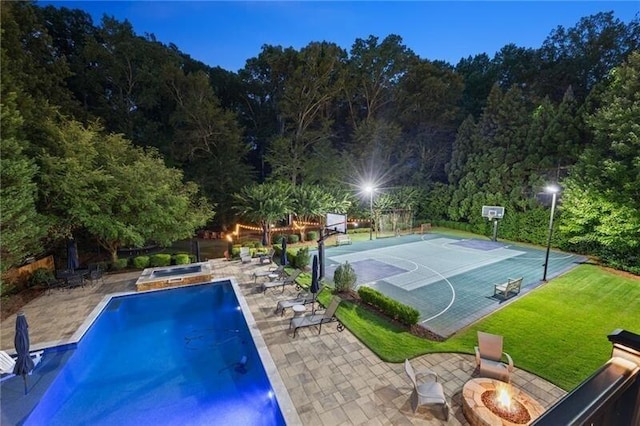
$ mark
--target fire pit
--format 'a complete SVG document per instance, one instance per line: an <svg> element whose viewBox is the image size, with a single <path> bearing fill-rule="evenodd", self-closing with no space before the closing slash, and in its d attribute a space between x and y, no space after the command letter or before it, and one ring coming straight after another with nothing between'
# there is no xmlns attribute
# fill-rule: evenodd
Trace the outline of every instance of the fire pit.
<svg viewBox="0 0 640 426"><path fill-rule="evenodd" d="M469 381L464 385L462 402L464 415L472 426L478 426L501 425L505 426L528 425L544 412L544 408L530 396L523 391L515 388L514 386L500 381L487 378L477 378Z"/></svg>

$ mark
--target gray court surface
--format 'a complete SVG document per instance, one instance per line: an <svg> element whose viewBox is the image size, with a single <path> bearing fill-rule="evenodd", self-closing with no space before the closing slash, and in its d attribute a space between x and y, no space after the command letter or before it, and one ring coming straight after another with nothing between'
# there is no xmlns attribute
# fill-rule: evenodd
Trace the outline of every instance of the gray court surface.
<svg viewBox="0 0 640 426"><path fill-rule="evenodd" d="M358 278L357 284L370 286L392 298L417 309L420 313L420 324L440 336L446 337L501 307L505 301L493 297L494 285L504 283L510 278L524 277L520 294L509 299L509 301L522 297L528 292L541 284L545 251L517 245L478 239L461 239L435 234L396 237L356 243L348 246L327 247L325 266L327 278L332 279L336 267L347 261L353 266ZM585 261L585 258L566 253L551 251L546 278L550 279Z"/></svg>

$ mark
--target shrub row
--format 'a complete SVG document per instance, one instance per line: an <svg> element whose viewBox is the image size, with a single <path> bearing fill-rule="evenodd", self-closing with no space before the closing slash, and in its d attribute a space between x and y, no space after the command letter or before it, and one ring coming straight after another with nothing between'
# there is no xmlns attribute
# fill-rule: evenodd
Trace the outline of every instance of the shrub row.
<svg viewBox="0 0 640 426"><path fill-rule="evenodd" d="M358 289L358 293L361 299L366 303L376 307L386 314L386 315L403 323L409 326L413 325L417 323L420 315L416 309L401 303L384 295L376 290L366 286L362 286Z"/></svg>
<svg viewBox="0 0 640 426"><path fill-rule="evenodd" d="M188 264L195 261L195 258L191 255L184 253L180 253L173 255L165 253L160 253L149 256L145 255L137 256L130 258L121 258L110 264L108 269L105 263L99 266L104 270L109 269L112 270L121 270L130 267L136 269L144 269L148 267L160 267L174 265Z"/></svg>
<svg viewBox="0 0 640 426"><path fill-rule="evenodd" d="M268 248L266 248L261 245L258 247L248 244L242 245L233 245L231 253L232 258L239 258L241 249L243 247L248 247L250 252L251 256L254 257L260 254L268 253Z"/></svg>
<svg viewBox="0 0 640 426"><path fill-rule="evenodd" d="M349 234L368 233L370 232L370 228L369 227L365 227L363 228L351 228L347 230L348 235Z"/></svg>
<svg viewBox="0 0 640 426"><path fill-rule="evenodd" d="M300 240L300 234L274 234L271 238L273 245L281 245L283 239L286 239L288 244L297 244ZM313 241L318 239L319 233L316 231L310 231L306 233L305 241Z"/></svg>
<svg viewBox="0 0 640 426"><path fill-rule="evenodd" d="M309 247L302 247L298 249L287 249L287 258L289 266L302 270L309 266L310 260ZM275 252L274 258L279 262L280 257L282 252L282 248L277 245L274 246Z"/></svg>

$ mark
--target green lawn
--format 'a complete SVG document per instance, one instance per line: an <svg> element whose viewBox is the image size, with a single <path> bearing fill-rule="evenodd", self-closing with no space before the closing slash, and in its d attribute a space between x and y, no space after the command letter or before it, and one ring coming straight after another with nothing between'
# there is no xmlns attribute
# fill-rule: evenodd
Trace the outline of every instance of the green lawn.
<svg viewBox="0 0 640 426"><path fill-rule="evenodd" d="M640 280L619 275L593 265L581 265L563 276L559 277L508 305L504 308L464 330L444 342L435 342L421 339L350 303L342 303L338 311L338 317L359 339L385 361L396 362L430 352L452 352L473 353L477 330L503 335L505 339L505 350L512 356L517 367L527 370L544 378L566 390L571 390L592 373L610 357L611 345L605 336L618 327L640 334ZM325 303L332 296L325 291L320 298Z"/></svg>

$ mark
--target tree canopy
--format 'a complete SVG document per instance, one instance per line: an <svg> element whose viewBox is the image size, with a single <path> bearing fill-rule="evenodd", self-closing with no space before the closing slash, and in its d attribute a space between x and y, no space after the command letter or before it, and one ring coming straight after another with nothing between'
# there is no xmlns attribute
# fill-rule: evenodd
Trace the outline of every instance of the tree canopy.
<svg viewBox="0 0 640 426"><path fill-rule="evenodd" d="M374 180L384 187L419 186L423 194L415 213L425 219L455 221L482 231L485 225L479 215L481 205L498 203L508 209L501 229L511 238L540 243L544 238L546 209L536 199L546 181L567 182L559 214L570 218L571 194L607 201L630 229L619 233L620 239L631 238L638 197L637 147L633 91L637 90L634 52L640 50L640 22L637 17L625 24L608 11L583 18L572 27L556 27L537 49L508 44L491 57L482 51L454 65L417 56L398 34L357 38L347 50L330 41L313 41L299 49L266 44L237 74L198 62L172 44L159 43L153 34L137 35L129 22L106 17L96 24L86 12L26 2L7 2L1 10L3 36L1 68L3 119L3 146L7 153L7 182L23 182L15 203L36 225L45 217L50 237L57 238L113 214L114 224L91 227L97 237L101 226L110 232L100 238L111 247L122 244L137 244L144 239L167 241L208 220L208 226L229 226L241 215L263 224L278 220L283 212L294 212L278 198L260 214L261 193L270 185L318 185L331 194ZM164 187L139 181L140 203L155 203L168 213L148 209L164 225L189 203L196 213L169 235L150 222L151 235L125 225L124 211L110 212L108 197L134 198L136 188L120 183L144 171L143 179L165 181L179 199L160 200ZM568 226L566 235L558 233L558 243L569 249L593 250L577 243L592 228ZM33 226L33 241L12 242L16 261L42 246L40 225ZM21 222L7 211L2 228L17 230ZM126 200L121 207L136 212L135 200ZM119 169L113 157L130 156ZM216 215L204 214L205 205L216 206ZM100 219L90 209L104 209L108 212Z"/></svg>

